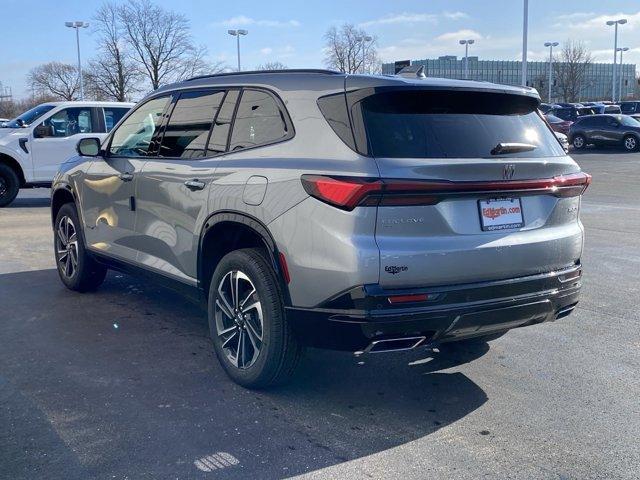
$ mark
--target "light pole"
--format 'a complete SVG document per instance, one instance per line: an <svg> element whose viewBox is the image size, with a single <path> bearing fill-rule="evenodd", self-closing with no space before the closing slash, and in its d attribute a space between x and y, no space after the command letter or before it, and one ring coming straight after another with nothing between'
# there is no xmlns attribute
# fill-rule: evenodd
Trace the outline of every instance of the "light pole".
<svg viewBox="0 0 640 480"><path fill-rule="evenodd" d="M527 86L527 56L528 28L528 0L524 0L523 17L523 34L522 57L522 86Z"/></svg>
<svg viewBox="0 0 640 480"><path fill-rule="evenodd" d="M236 37L237 41L237 59L238 71L241 71L240 49L240 36L243 36L248 34L248 30L240 29L236 29L238 30L228 30L228 34L229 34Z"/></svg>
<svg viewBox="0 0 640 480"><path fill-rule="evenodd" d="M85 28L89 27L89 22L75 21L73 22L65 22L65 26L76 30L77 52L78 67L80 90L80 99L84 101L84 94L83 75L82 70L80 50L79 33L79 28Z"/></svg>
<svg viewBox="0 0 640 480"><path fill-rule="evenodd" d="M465 45L465 55L464 74L464 78L468 80L468 51L469 45L475 44L475 40L471 39L464 39L466 40L460 40L459 42L461 45Z"/></svg>
<svg viewBox="0 0 640 480"><path fill-rule="evenodd" d="M619 78L619 86L618 93L619 101L623 100L622 90L623 80L623 52L629 51L629 47L625 47L621 48L619 46L616 50L620 52L620 57Z"/></svg>
<svg viewBox="0 0 640 480"><path fill-rule="evenodd" d="M614 35L614 53L612 79L612 101L615 102L616 100L616 77L617 49L618 25L622 25L627 23L627 19L619 19L614 21L612 20L606 22L606 25L611 26L615 26Z"/></svg>
<svg viewBox="0 0 640 480"><path fill-rule="evenodd" d="M361 43L362 45L362 74L366 73L365 69L366 59L366 42L370 42L374 39L370 36L366 35L365 36L361 36L355 37L355 40Z"/></svg>
<svg viewBox="0 0 640 480"><path fill-rule="evenodd" d="M550 49L549 59L549 63L548 98L548 103L551 103L552 75L553 58L552 55L553 47L557 47L559 44L559 42L545 42L543 46L551 48Z"/></svg>

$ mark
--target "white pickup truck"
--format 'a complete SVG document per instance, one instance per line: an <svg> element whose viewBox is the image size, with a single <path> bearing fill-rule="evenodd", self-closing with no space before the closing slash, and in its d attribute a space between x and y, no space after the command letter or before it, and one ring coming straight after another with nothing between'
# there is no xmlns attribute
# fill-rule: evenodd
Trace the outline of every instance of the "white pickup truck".
<svg viewBox="0 0 640 480"><path fill-rule="evenodd" d="M52 102L39 105L12 120L5 122L0 131L0 208L10 204L15 198L20 188L49 187L54 176L60 165L75 154L78 141L84 137L104 137L127 112L135 104L115 102L69 101L65 102Z"/></svg>

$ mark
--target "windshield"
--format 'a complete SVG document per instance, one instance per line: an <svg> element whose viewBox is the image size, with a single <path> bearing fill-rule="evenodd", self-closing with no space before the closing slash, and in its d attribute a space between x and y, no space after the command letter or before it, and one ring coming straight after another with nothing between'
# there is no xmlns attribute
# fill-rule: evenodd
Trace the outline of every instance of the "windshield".
<svg viewBox="0 0 640 480"><path fill-rule="evenodd" d="M500 148L502 154L511 157L541 157L564 156L564 151L551 131L536 111L538 101L529 97L491 93L469 92L411 91L382 93L367 97L362 103L363 116L372 155L376 157L409 158L483 158L491 156L500 144L525 144L528 148Z"/></svg>
<svg viewBox="0 0 640 480"><path fill-rule="evenodd" d="M634 118L627 115L618 115L620 116L616 116L617 120L622 124L626 126L638 127L638 121L634 119Z"/></svg>
<svg viewBox="0 0 640 480"><path fill-rule="evenodd" d="M56 107L53 105L38 105L5 124L5 128L20 128L31 124L43 115L51 110Z"/></svg>

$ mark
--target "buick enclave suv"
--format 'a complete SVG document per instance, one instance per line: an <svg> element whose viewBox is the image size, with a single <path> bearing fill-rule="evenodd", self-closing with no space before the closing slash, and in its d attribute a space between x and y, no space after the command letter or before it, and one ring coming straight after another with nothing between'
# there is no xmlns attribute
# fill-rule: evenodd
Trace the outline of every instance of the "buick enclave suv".
<svg viewBox="0 0 640 480"><path fill-rule="evenodd" d="M52 209L56 261L61 281L72 290L87 291L100 286L108 269L140 273L201 296L207 307L210 332L217 357L231 378L246 387L262 387L287 380L306 345L368 353L406 349L454 341L493 338L510 329L557 319L569 315L578 301L582 271L583 229L578 216L582 194L591 180L565 152L537 110L540 100L536 90L477 82L390 76L365 76L306 70L225 74L196 78L156 90L138 104L103 141L85 138L78 143L78 156L65 163L52 188Z"/></svg>

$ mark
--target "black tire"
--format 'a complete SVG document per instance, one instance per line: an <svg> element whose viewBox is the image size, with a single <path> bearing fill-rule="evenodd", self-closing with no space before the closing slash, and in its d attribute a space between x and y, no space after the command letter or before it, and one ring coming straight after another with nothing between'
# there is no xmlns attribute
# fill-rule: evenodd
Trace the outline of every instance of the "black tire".
<svg viewBox="0 0 640 480"><path fill-rule="evenodd" d="M572 141L572 147L578 150L584 149L587 145L586 137L581 134L577 134L573 136Z"/></svg>
<svg viewBox="0 0 640 480"><path fill-rule="evenodd" d="M623 142L623 148L628 152L633 152L637 151L640 144L640 142L638 138L633 135L628 135L624 137Z"/></svg>
<svg viewBox="0 0 640 480"><path fill-rule="evenodd" d="M10 204L16 197L19 191L20 185L20 179L14 169L7 165L0 163L0 207L4 207Z"/></svg>
<svg viewBox="0 0 640 480"><path fill-rule="evenodd" d="M280 287L273 269L258 249L241 249L230 253L223 257L212 276L208 298L208 314L210 333L216 354L225 371L233 381L246 388L263 388L286 383L294 372L303 350L295 338L287 321L284 309ZM227 290L231 283L235 283L236 295ZM259 302L260 308L251 308ZM229 311L229 307L233 307L237 312ZM263 316L260 321L259 312ZM230 297L237 297L237 301Z"/></svg>
<svg viewBox="0 0 640 480"><path fill-rule="evenodd" d="M75 205L71 202L62 206L57 214L54 226L54 255L59 276L64 285L71 290L85 292L94 290L102 284L107 272L107 268L92 258L85 248L84 239L81 229L81 225ZM75 265L72 263L75 257Z"/></svg>

